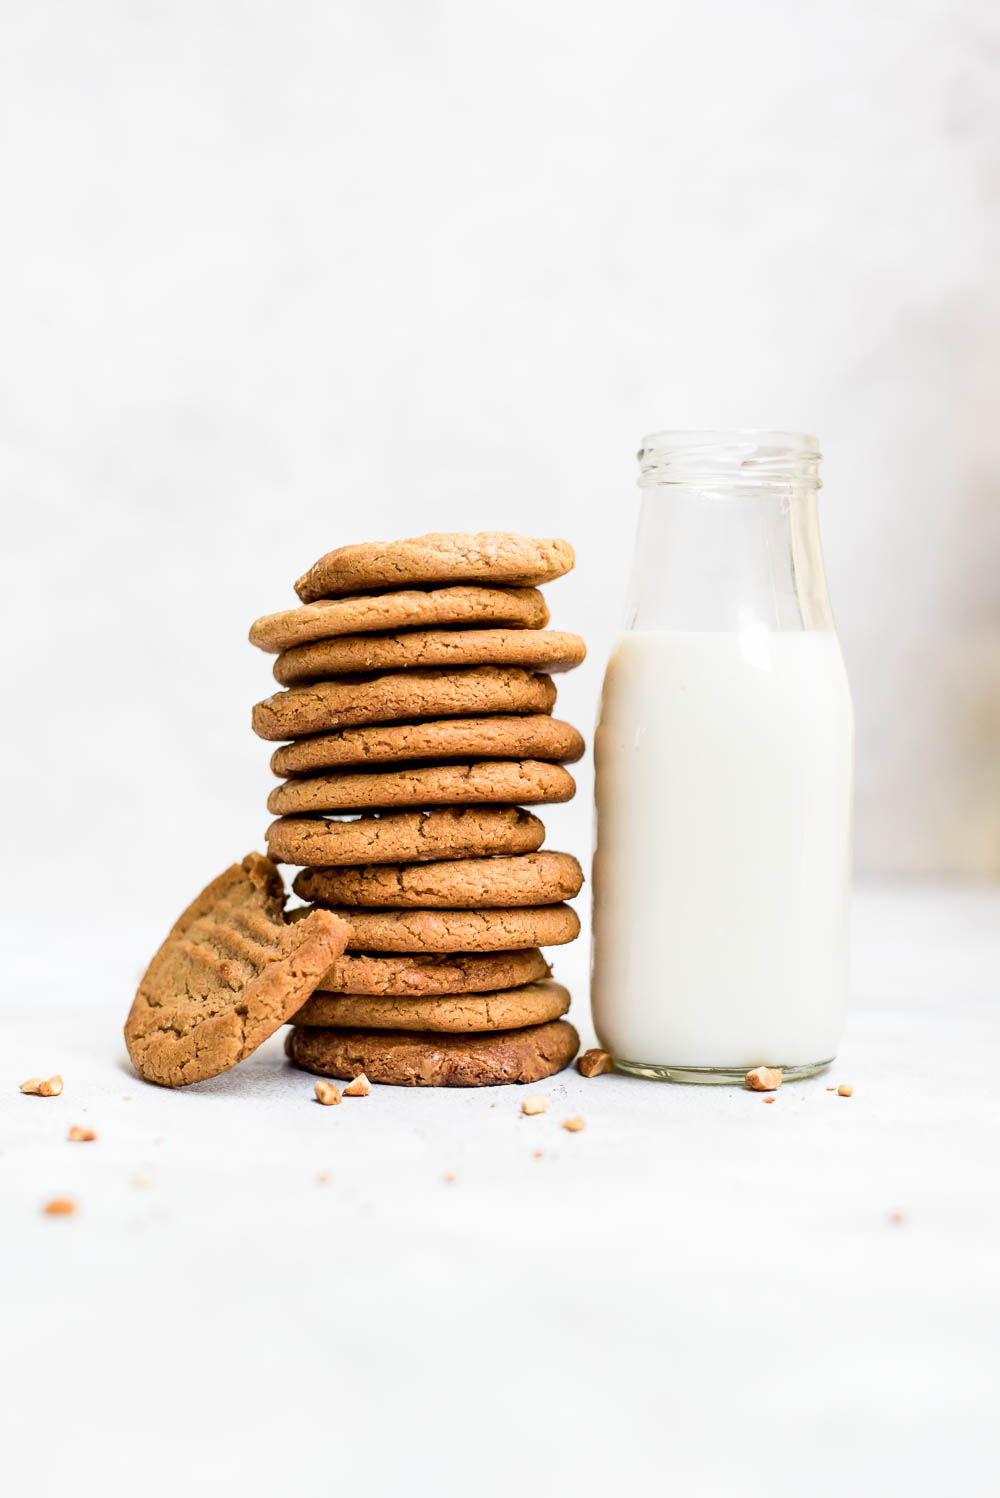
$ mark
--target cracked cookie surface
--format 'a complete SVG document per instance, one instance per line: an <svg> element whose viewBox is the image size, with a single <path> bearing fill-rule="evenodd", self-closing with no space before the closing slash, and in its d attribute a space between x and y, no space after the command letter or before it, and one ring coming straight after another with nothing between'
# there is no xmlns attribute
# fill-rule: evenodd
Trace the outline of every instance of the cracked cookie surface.
<svg viewBox="0 0 1000 1498"><path fill-rule="evenodd" d="M538 850L545 837L544 824L533 814L519 807L446 807L423 811L397 811L340 821L318 817L283 817L271 824L266 833L270 856L276 861L313 867L434 861L451 858L523 853Z"/></svg>
<svg viewBox="0 0 1000 1498"><path fill-rule="evenodd" d="M368 774L344 772L321 776L288 780L271 791L266 804L273 814L291 816L315 813L403 807L455 805L466 806L488 803L535 804L565 802L575 794L575 779L559 764L531 761L486 761L478 764L404 768Z"/></svg>
<svg viewBox="0 0 1000 1498"><path fill-rule="evenodd" d="M293 891L304 900L355 907L403 908L408 907L468 909L552 904L575 897L583 883L583 874L576 857L562 852L540 851L521 855L448 860L418 864L399 864L302 870L293 881Z"/></svg>
<svg viewBox="0 0 1000 1498"><path fill-rule="evenodd" d="M290 1021L299 1026L466 1033L513 1029L559 1019L570 1007L570 993L563 985L552 980L542 980L506 990L428 998L409 998L314 993Z"/></svg>
<svg viewBox="0 0 1000 1498"><path fill-rule="evenodd" d="M485 952L536 946L560 945L575 940L581 927L576 911L564 904L505 909L370 910L328 906L342 919L350 923L352 934L348 942L348 951L361 950L372 952Z"/></svg>
<svg viewBox="0 0 1000 1498"><path fill-rule="evenodd" d="M472 1034L436 1034L355 1029L342 1030L293 1026L286 1041L286 1052L293 1063L313 1073L348 1079L363 1071L372 1082L409 1086L484 1086L537 1082L569 1066L579 1047L579 1036L571 1023L561 1020L512 1030Z"/></svg>
<svg viewBox="0 0 1000 1498"><path fill-rule="evenodd" d="M281 778L328 769L365 768L384 764L489 759L530 759L558 762L576 762L586 749L582 735L569 724L545 715L500 715L360 727L295 740L276 749L270 760L272 772Z"/></svg>
<svg viewBox="0 0 1000 1498"><path fill-rule="evenodd" d="M280 874L269 860L254 852L216 878L181 915L152 960L140 984L125 1025L125 1040L132 1063L145 1080L169 1087L185 1085L219 1075L247 1057L300 1007L345 947L350 928L344 921L322 910L292 925L284 921L285 894Z"/></svg>
<svg viewBox="0 0 1000 1498"><path fill-rule="evenodd" d="M575 554L569 542L555 538L533 538L509 532L437 533L389 542L371 542L342 547L323 555L295 585L295 591L304 602L354 593L370 588L394 588L452 582L478 582L532 587L564 575L574 566Z"/></svg>
<svg viewBox="0 0 1000 1498"><path fill-rule="evenodd" d="M264 651L275 653L316 640L379 631L432 628L443 625L509 626L521 629L540 629L548 622L549 612L542 595L535 589L471 586L457 586L431 590L408 590L324 600L258 618L250 629L249 641Z"/></svg>
<svg viewBox="0 0 1000 1498"><path fill-rule="evenodd" d="M316 641L281 652L272 671L279 684L289 686L341 675L377 670L503 665L544 672L567 671L583 662L587 648L580 636L562 631L483 628L479 629L432 630L380 635L361 635Z"/></svg>
<svg viewBox="0 0 1000 1498"><path fill-rule="evenodd" d="M395 954L351 953L340 956L322 977L314 995L319 998L329 994L378 995L404 997L425 997L506 990L549 977L550 969L538 948L487 953L415 953Z"/></svg>
<svg viewBox="0 0 1000 1498"><path fill-rule="evenodd" d="M255 734L267 740L293 739L338 728L364 724L400 722L413 719L503 713L550 713L557 697L555 687L549 676L511 667L476 667L452 670L408 670L372 676L347 677L278 692L253 706L252 725Z"/></svg>

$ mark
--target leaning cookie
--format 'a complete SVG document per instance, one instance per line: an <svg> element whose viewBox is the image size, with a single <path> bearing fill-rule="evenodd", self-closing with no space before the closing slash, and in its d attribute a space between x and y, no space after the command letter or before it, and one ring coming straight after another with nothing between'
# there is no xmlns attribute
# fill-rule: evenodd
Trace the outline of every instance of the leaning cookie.
<svg viewBox="0 0 1000 1498"><path fill-rule="evenodd" d="M352 933L347 949L374 952L485 952L539 946L561 945L572 941L579 935L580 923L575 911L565 903L545 906L482 910L369 910L335 907L335 913L350 922Z"/></svg>
<svg viewBox="0 0 1000 1498"><path fill-rule="evenodd" d="M561 1020L512 1030L475 1034L429 1034L360 1029L343 1030L294 1027L287 1036L286 1052L293 1063L313 1073L349 1080L363 1071L370 1081L392 1085L473 1087L537 1082L562 1070L571 1063L579 1047L579 1036L571 1023Z"/></svg>
<svg viewBox="0 0 1000 1498"><path fill-rule="evenodd" d="M311 774L319 770L373 767L386 764L491 759L573 762L581 759L585 746L583 738L573 726L544 714L516 715L499 714L492 716L357 727L295 740L276 749L271 758L271 769L278 777Z"/></svg>
<svg viewBox="0 0 1000 1498"><path fill-rule="evenodd" d="M575 779L559 764L529 761L519 762L489 761L479 764L399 769L367 774L344 772L310 778L291 779L271 790L266 805L273 814L281 816L403 807L492 804L535 804L567 802L575 793Z"/></svg>
<svg viewBox="0 0 1000 1498"><path fill-rule="evenodd" d="M416 719L477 716L494 713L550 713L556 698L556 689L549 676L510 667L476 667L453 670L411 670L368 677L346 677L279 692L255 705L252 715L253 732L267 740L293 739L330 730L364 724L402 722Z"/></svg>
<svg viewBox="0 0 1000 1498"><path fill-rule="evenodd" d="M172 1088L218 1076L246 1058L298 1010L345 947L350 929L346 923L322 910L290 926L283 918L285 895L280 874L270 861L253 852L215 879L181 915L150 964L140 984L125 1025L125 1040L132 1063L145 1080Z"/></svg>
<svg viewBox="0 0 1000 1498"><path fill-rule="evenodd" d="M266 833L269 852L274 861L313 867L392 863L410 863L446 859L532 852L540 847L546 834L542 821L522 808L484 806L389 812L340 821L311 817L284 817L271 824Z"/></svg>
<svg viewBox="0 0 1000 1498"><path fill-rule="evenodd" d="M574 549L564 540L552 538L531 538L508 532L433 533L411 539L344 546L323 556L294 586L303 602L355 593L368 589L397 589L418 585L465 582L525 586L535 586L562 576L574 566Z"/></svg>
<svg viewBox="0 0 1000 1498"><path fill-rule="evenodd" d="M303 644L280 653L272 671L279 684L290 686L353 673L381 670L444 668L490 665L520 667L531 671L558 672L569 670L583 662L587 651L581 636L564 632L520 629L423 630L417 632L383 635L358 635Z"/></svg>
<svg viewBox="0 0 1000 1498"><path fill-rule="evenodd" d="M428 630L441 626L509 626L520 629L541 629L548 622L549 612L541 593L534 589L459 586L430 590L407 590L321 601L259 618L250 629L250 641L264 651L275 653L313 641L341 636L410 629Z"/></svg>
<svg viewBox="0 0 1000 1498"><path fill-rule="evenodd" d="M292 890L304 900L353 907L478 909L553 904L575 897L583 883L583 871L574 856L559 852L539 851L521 855L467 858L415 864L397 864L333 868L304 868L295 878Z"/></svg>
<svg viewBox="0 0 1000 1498"><path fill-rule="evenodd" d="M472 1033L515 1029L559 1019L570 1007L570 993L564 986L550 979L507 990L429 998L408 998L338 994L317 991L292 1018L291 1023L301 1026L336 1028L357 1028L450 1033Z"/></svg>

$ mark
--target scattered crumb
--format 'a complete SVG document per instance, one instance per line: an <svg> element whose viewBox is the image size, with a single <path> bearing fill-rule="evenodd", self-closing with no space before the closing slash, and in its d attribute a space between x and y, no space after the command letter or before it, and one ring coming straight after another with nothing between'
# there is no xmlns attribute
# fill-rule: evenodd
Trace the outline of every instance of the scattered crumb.
<svg viewBox="0 0 1000 1498"><path fill-rule="evenodd" d="M892 1225L897 1226L905 1224L907 1219L904 1213L899 1210L895 1210L889 1213L888 1221Z"/></svg>
<svg viewBox="0 0 1000 1498"><path fill-rule="evenodd" d="M585 1121L582 1116L577 1116L563 1121L561 1127L570 1132L577 1132L583 1130L585 1126Z"/></svg>
<svg viewBox="0 0 1000 1498"><path fill-rule="evenodd" d="M324 1185L330 1184L332 1180L332 1174L328 1171L323 1171L318 1174L316 1178L317 1184Z"/></svg>
<svg viewBox="0 0 1000 1498"><path fill-rule="evenodd" d="M489 1104L491 1108L495 1108L496 1107L496 1103L494 1102Z"/></svg>
<svg viewBox="0 0 1000 1498"><path fill-rule="evenodd" d="M827 1092L834 1092L838 1089L835 1083L826 1087Z"/></svg>
<svg viewBox="0 0 1000 1498"><path fill-rule="evenodd" d="M539 1150L535 1150L533 1153L532 1158L539 1159L543 1157L543 1151Z"/></svg>
<svg viewBox="0 0 1000 1498"><path fill-rule="evenodd" d="M363 1071L355 1077L343 1090L343 1096L348 1097L354 1097L369 1096L371 1089L371 1084Z"/></svg>
<svg viewBox="0 0 1000 1498"><path fill-rule="evenodd" d="M601 1074L612 1073L614 1069L614 1061L610 1053L602 1049L591 1048L578 1057L576 1067L579 1073L586 1078L591 1078Z"/></svg>
<svg viewBox="0 0 1000 1498"><path fill-rule="evenodd" d="M543 1096L532 1096L523 1100L521 1110L524 1115L532 1116L544 1113L548 1106L548 1099Z"/></svg>
<svg viewBox="0 0 1000 1498"><path fill-rule="evenodd" d="M149 1175L141 1174L137 1174L132 1179L132 1184L138 1187L144 1187L151 1184L152 1179Z"/></svg>
<svg viewBox="0 0 1000 1498"><path fill-rule="evenodd" d="M154 1138L153 1143L155 1145L161 1145L164 1141L164 1136L159 1136Z"/></svg>
<svg viewBox="0 0 1000 1498"><path fill-rule="evenodd" d="M842 1097L850 1097L853 1093L853 1086L848 1084L840 1084L837 1089L838 1095Z"/></svg>
<svg viewBox="0 0 1000 1498"><path fill-rule="evenodd" d="M68 1132L68 1140L75 1142L90 1142L97 1139L96 1133L91 1129L78 1126L71 1126Z"/></svg>
<svg viewBox="0 0 1000 1498"><path fill-rule="evenodd" d="M455 1173L447 1173L443 1178L445 1183L451 1184L455 1182L457 1178Z"/></svg>
<svg viewBox="0 0 1000 1498"><path fill-rule="evenodd" d="M763 1066L759 1066L746 1073L745 1078L746 1086L750 1089L756 1091L774 1091L782 1085L782 1069Z"/></svg>
<svg viewBox="0 0 1000 1498"><path fill-rule="evenodd" d="M762 1101L766 1104L770 1104L776 1101L774 1094L766 1097Z"/></svg>
<svg viewBox="0 0 1000 1498"><path fill-rule="evenodd" d="M43 1207L43 1212L47 1215L70 1215L76 1212L76 1203L69 1199L57 1199L49 1200Z"/></svg>
<svg viewBox="0 0 1000 1498"><path fill-rule="evenodd" d="M121 1101L132 1101L132 1095L123 1095Z"/></svg>
<svg viewBox="0 0 1000 1498"><path fill-rule="evenodd" d="M315 1096L318 1102L325 1106L339 1105L341 1101L341 1094L339 1089L329 1082L324 1080L318 1080L315 1085Z"/></svg>
<svg viewBox="0 0 1000 1498"><path fill-rule="evenodd" d="M20 1085L20 1091L25 1094L44 1096L58 1096L63 1091L63 1078L57 1074L45 1080L37 1077L28 1079Z"/></svg>

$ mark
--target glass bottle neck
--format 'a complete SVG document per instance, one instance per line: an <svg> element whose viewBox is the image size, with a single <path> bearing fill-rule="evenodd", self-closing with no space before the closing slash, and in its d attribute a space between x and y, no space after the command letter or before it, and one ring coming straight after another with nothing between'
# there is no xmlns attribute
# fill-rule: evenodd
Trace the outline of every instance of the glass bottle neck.
<svg viewBox="0 0 1000 1498"><path fill-rule="evenodd" d="M751 625L778 631L830 630L834 628L820 548L815 489L784 485L779 489L680 484L646 486L639 520L626 629L741 630Z"/></svg>

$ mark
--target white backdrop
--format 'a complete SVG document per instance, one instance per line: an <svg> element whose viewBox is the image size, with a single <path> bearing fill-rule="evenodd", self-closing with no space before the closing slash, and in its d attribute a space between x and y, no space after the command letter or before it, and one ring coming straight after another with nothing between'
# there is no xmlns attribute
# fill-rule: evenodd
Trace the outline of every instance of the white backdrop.
<svg viewBox="0 0 1000 1498"><path fill-rule="evenodd" d="M124 925L138 966L151 938L209 876L263 839L268 750L249 733L249 706L270 689L269 661L244 640L254 616L292 603L291 582L322 551L347 541L449 528L511 528L571 538L579 570L550 589L554 624L588 636L590 661L564 684L557 711L590 732L605 655L620 616L637 505L634 453L642 432L662 425L775 424L818 432L826 454L822 517L831 586L858 702L858 851L862 872L1000 873L1000 457L997 258L1000 13L983 0L864 0L589 4L349 3L7 3L0 86L13 126L3 168L1 457L3 462L7 803L13 918L32 933L49 914L52 888ZM551 813L549 845L589 850L589 769L575 804ZM43 941L47 962L68 940L51 921ZM559 970L583 978L582 942Z"/></svg>

